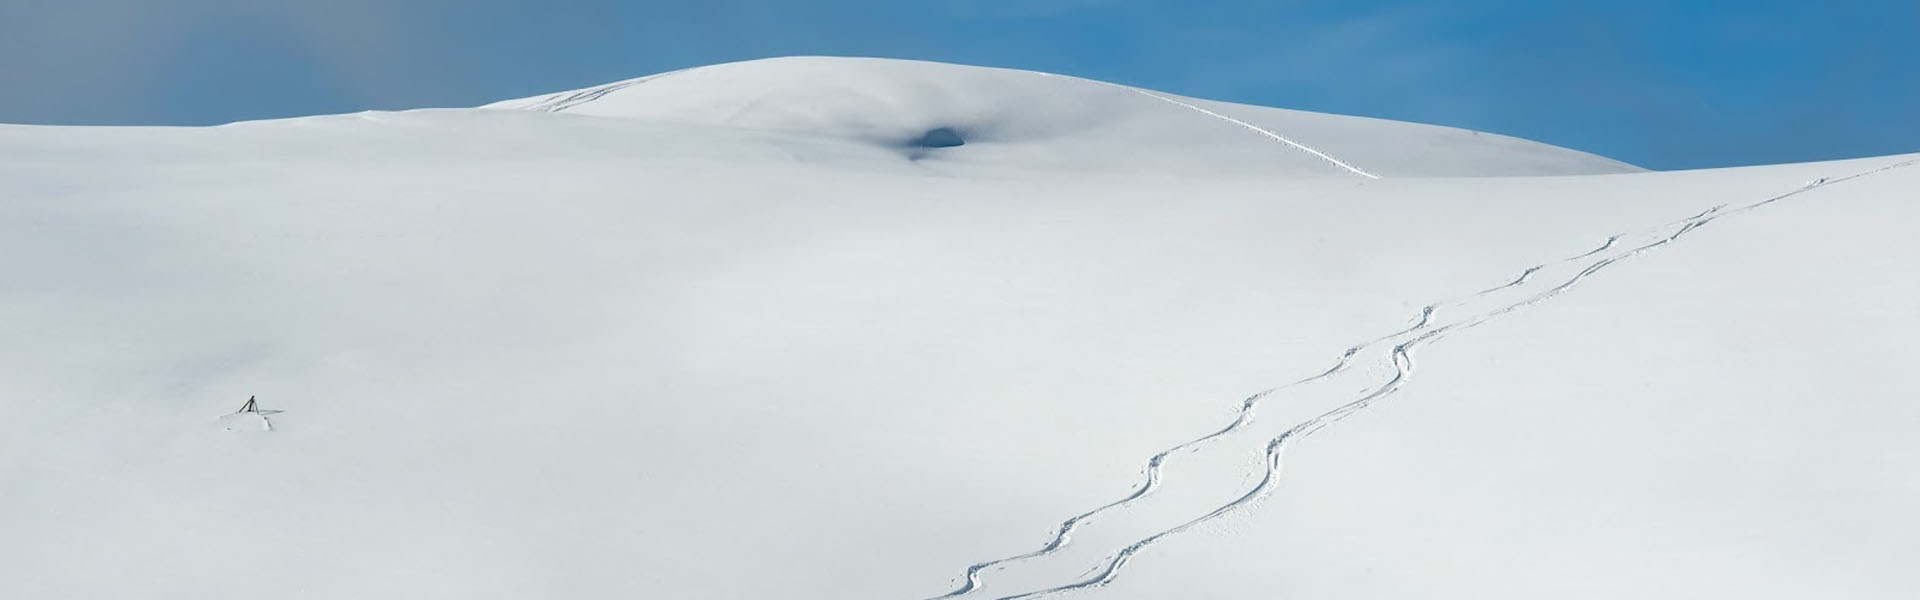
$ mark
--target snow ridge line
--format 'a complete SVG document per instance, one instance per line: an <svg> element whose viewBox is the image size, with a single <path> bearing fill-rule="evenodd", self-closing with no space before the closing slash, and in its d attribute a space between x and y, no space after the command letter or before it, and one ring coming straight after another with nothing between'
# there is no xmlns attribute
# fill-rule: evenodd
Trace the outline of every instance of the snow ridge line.
<svg viewBox="0 0 1920 600"><path fill-rule="evenodd" d="M1286 389L1327 379L1346 370L1356 355L1375 345L1429 327L1438 309L1523 285L1536 273L1550 265L1542 264L1528 267L1507 283L1464 296L1426 304L1408 327L1358 343L1344 350L1332 367L1317 374L1282 385L1257 392L1243 400L1234 421L1221 429L1166 449L1150 457L1143 468L1143 479L1130 494L1062 521L1051 538L1040 548L1024 553L972 564L965 569L961 583L953 591L926 600L944 600L967 596L981 589L983 572L996 567L1054 554L1069 544L1073 532L1099 514L1126 506L1148 496L1159 488L1166 460L1179 452L1196 449L1205 443L1232 433L1252 423L1257 406L1270 396ZM1578 260L1610 249L1623 235L1609 236L1599 247L1585 253L1557 261L1562 263Z"/></svg>
<svg viewBox="0 0 1920 600"><path fill-rule="evenodd" d="M1351 173L1370 179L1381 179L1381 177L1273 131L1236 118L1148 90L1100 80L1075 77L1040 71L1026 71L1044 77L1077 80L1116 88L1139 94L1191 110L1242 127L1316 157Z"/></svg>
<svg viewBox="0 0 1920 600"><path fill-rule="evenodd" d="M1613 265L1674 242L1687 234L1723 217L1748 211L1819 188L1920 163L1920 158L1900 162L1836 178L1819 178L1797 189L1729 210L1726 204L1716 205L1694 216L1660 227L1679 226L1674 231L1653 241L1598 260L1557 285L1518 302L1436 328L1395 346L1389 356L1396 373L1391 378L1350 403L1337 407L1290 428L1268 442L1265 453L1266 468L1262 479L1241 496L1201 516L1138 540L1111 556L1104 565L1096 567L1098 573L1079 581L1051 588L1002 597L997 600L1022 600L1066 592L1102 587L1114 581L1133 556L1155 543L1245 507L1268 495L1279 480L1285 451L1294 442L1364 410L1399 391L1410 379L1414 371L1413 350L1422 345L1436 341L1451 333L1472 328L1499 317L1545 301L1568 291L1590 276ZM1575 260L1594 255L1613 246L1620 236L1613 236L1602 248L1565 260Z"/></svg>

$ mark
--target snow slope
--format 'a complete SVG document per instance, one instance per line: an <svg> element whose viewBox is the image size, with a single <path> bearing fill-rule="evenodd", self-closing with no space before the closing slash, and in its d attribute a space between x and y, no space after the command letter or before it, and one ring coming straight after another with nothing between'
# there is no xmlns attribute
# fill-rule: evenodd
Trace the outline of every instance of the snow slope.
<svg viewBox="0 0 1920 600"><path fill-rule="evenodd" d="M1017 170L1025 174L1164 173L1182 176L1466 176L1622 173L1640 169L1607 158L1509 137L1452 128L1200 100L1102 82L1027 71L869 58L795 57L724 64L659 74L590 88L492 104L488 107L701 124L832 137L906 156L937 172L978 176ZM937 128L956 132L965 145L929 150L915 144Z"/></svg>
<svg viewBox="0 0 1920 600"><path fill-rule="evenodd" d="M1920 283L1910 274L1920 155L1692 172L1592 174L1613 163L1550 147L1413 125L1189 101L1380 176L1374 180L1230 122L1122 88L1065 78L920 63L795 59L697 69L614 90L561 111L445 109L316 117L205 128L0 127L0 594L3 598L1008 598L1083 584L1078 596L1113 598L1912 597L1920 496L1920 387L1897 374L1915 359ZM1047 123L1059 96L1091 107L1057 137L1017 127L916 156L891 139L988 113L1008 123ZM271 433L228 415L254 394L273 414ZM849 89L901 101L899 113L829 92ZM731 125L727 103L767 95ZM1448 150L1416 158L1403 148L1428 142Z"/></svg>

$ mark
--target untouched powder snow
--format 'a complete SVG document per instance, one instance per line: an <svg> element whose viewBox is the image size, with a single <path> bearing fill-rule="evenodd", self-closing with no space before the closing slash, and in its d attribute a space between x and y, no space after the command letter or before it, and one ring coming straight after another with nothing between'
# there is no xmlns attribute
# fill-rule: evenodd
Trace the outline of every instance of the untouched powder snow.
<svg viewBox="0 0 1920 600"><path fill-rule="evenodd" d="M1920 384L1898 375L1918 357L1920 281L1910 275L1920 155L1689 172L1647 172L1562 148L1444 128L1202 101L1061 76L902 61L802 58L719 65L481 108L362 113L192 128L0 127L0 507L0 598L1242 598L1911 598L1920 524Z"/></svg>

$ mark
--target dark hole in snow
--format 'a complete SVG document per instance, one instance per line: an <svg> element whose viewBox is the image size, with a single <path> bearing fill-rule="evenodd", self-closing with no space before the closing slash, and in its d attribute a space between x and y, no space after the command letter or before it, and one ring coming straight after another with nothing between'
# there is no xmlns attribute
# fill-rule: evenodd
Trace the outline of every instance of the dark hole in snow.
<svg viewBox="0 0 1920 600"><path fill-rule="evenodd" d="M959 134L952 129L943 127L929 130L920 138L910 144L921 148L943 148L960 146L965 143Z"/></svg>

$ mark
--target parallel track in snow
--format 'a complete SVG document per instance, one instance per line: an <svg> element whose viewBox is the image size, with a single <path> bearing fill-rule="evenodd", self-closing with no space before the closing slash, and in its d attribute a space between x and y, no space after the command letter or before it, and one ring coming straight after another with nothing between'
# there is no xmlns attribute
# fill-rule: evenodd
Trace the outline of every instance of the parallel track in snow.
<svg viewBox="0 0 1920 600"><path fill-rule="evenodd" d="M1528 267L1507 283L1465 296L1431 303L1422 307L1405 328L1360 342L1344 350L1329 368L1314 375L1255 393L1243 400L1234 420L1221 429L1168 448L1148 458L1142 470L1144 478L1128 495L1066 519L1057 526L1051 539L1035 550L969 565L964 571L961 583L953 590L927 600L945 600L967 596L982 588L984 572L990 569L1051 555L1070 543L1072 533L1098 515L1133 504L1159 489L1165 461L1183 451L1195 450L1206 443L1238 431L1253 422L1257 407L1269 397L1287 389L1328 379L1346 370L1356 355L1382 343L1429 327L1437 310L1526 284L1533 274L1549 265L1543 264ZM1621 236L1608 237L1598 248L1558 262L1567 262L1581 259L1611 248Z"/></svg>
<svg viewBox="0 0 1920 600"><path fill-rule="evenodd" d="M1671 243L1716 220L1764 206L1823 187L1920 163L1918 158L1835 178L1820 178L1792 191L1730 209L1723 203L1692 216L1651 228L1640 235L1651 235L1653 240L1606 255L1631 234L1611 235L1596 249L1551 263L1528 267L1510 282L1469 295L1425 305L1411 326L1346 349L1332 368L1313 376L1253 394L1243 401L1236 419L1225 428L1164 450L1148 459L1144 471L1145 479L1127 496L1064 520L1047 543L1034 551L969 565L957 589L931 600L944 600L972 595L983 589L982 574L989 569L1053 554L1070 543L1072 532L1097 515L1136 502L1157 490L1166 459L1231 433L1251 424L1257 404L1281 390L1334 376L1347 368L1356 354L1377 344L1414 335L1394 345L1387 357L1394 374L1354 400L1295 425L1268 442L1264 449L1265 469L1259 482L1235 499L1190 520L1137 540L1109 557L1089 577L1055 587L999 597L999 600L1020 600L1104 586L1115 580L1135 555L1158 542L1245 507L1268 495L1279 481L1284 453L1295 442L1364 410L1402 390L1414 373L1413 351L1434 341L1561 295L1599 271ZM1431 328L1436 310L1526 285L1537 273L1551 265L1582 261L1599 257L1560 283L1526 298Z"/></svg>

